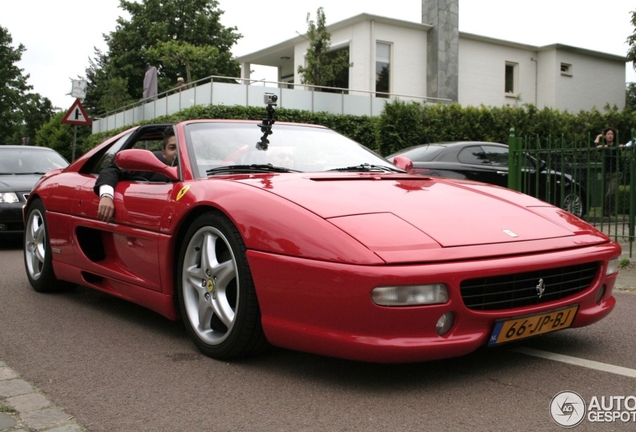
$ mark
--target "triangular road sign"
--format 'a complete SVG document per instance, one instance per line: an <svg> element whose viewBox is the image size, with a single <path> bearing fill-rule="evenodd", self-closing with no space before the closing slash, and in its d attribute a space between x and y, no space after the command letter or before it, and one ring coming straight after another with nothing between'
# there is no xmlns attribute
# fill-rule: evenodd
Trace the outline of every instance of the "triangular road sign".
<svg viewBox="0 0 636 432"><path fill-rule="evenodd" d="M90 125L91 121L89 118L80 101L81 100L77 98L71 107L64 116L61 121L63 123L77 125Z"/></svg>

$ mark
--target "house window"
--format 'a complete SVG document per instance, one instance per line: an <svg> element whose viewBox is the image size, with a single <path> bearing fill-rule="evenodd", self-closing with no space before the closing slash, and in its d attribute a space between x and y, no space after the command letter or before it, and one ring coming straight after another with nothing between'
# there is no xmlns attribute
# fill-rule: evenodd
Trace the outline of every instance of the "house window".
<svg viewBox="0 0 636 432"><path fill-rule="evenodd" d="M570 64L565 63L561 63L560 66L561 75L566 76L572 76L572 65Z"/></svg>
<svg viewBox="0 0 636 432"><path fill-rule="evenodd" d="M328 92L337 93L348 94L348 90L341 90L349 88L349 74L350 68L346 67L339 70L334 79L326 83L326 86L335 88L331 89L323 89L323 92ZM341 51L345 53L345 58L350 59L349 46L345 47L336 49L329 52L328 56L333 59L340 55Z"/></svg>
<svg viewBox="0 0 636 432"><path fill-rule="evenodd" d="M280 81L286 83L287 83L286 86L286 88L291 89L295 88L294 87L294 74L288 74L290 75L285 75L280 77ZM281 87L284 88L285 88L285 87Z"/></svg>
<svg viewBox="0 0 636 432"><path fill-rule="evenodd" d="M505 67L505 91L506 95L516 95L518 91L517 86L517 78L518 64L516 63L506 62Z"/></svg>
<svg viewBox="0 0 636 432"><path fill-rule="evenodd" d="M390 91L390 50L391 48L390 44L386 43L376 42L376 92L389 93ZM388 94L376 94L376 97L388 97Z"/></svg>

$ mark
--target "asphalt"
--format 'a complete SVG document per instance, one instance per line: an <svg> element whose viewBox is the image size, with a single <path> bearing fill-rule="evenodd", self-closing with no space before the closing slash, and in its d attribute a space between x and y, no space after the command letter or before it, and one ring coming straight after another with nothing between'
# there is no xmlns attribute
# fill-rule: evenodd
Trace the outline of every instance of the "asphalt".
<svg viewBox="0 0 636 432"><path fill-rule="evenodd" d="M46 396L30 383L22 379L17 371L11 368L4 362L0 360L0 432L84 432L89 431L77 421L72 414L67 413L64 409L53 404ZM621 243L623 250L621 258L624 267L619 270L615 289L636 292L636 252L630 253L629 243ZM625 265L628 259L630 264Z"/></svg>

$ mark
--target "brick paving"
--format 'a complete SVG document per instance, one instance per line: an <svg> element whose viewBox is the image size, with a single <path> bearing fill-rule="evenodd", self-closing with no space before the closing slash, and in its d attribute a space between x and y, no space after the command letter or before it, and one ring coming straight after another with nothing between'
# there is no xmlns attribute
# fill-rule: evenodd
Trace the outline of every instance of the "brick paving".
<svg viewBox="0 0 636 432"><path fill-rule="evenodd" d="M75 420L73 416L68 414L62 409L54 405L41 393L29 383L21 379L18 373L9 367L2 361L0 361L0 432L83 432L87 430Z"/></svg>

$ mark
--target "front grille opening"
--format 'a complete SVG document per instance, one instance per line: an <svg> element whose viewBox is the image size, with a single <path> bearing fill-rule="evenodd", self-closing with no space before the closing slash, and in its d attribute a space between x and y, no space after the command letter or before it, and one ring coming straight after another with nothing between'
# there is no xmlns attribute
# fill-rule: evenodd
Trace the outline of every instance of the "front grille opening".
<svg viewBox="0 0 636 432"><path fill-rule="evenodd" d="M550 302L576 294L588 288L595 278L599 269L599 262L564 267L490 277L470 279L463 281L459 286L464 303L469 309L478 310L502 310ZM539 295L542 287L545 290Z"/></svg>

